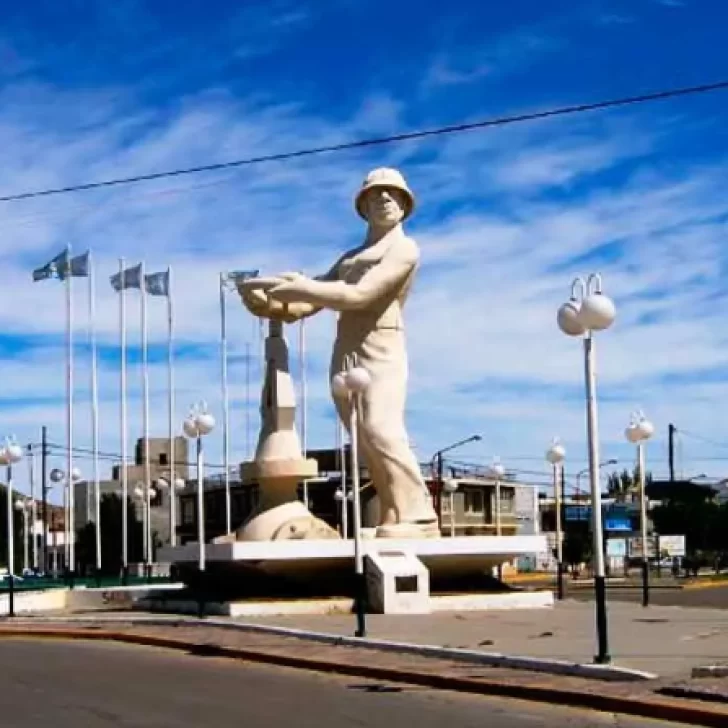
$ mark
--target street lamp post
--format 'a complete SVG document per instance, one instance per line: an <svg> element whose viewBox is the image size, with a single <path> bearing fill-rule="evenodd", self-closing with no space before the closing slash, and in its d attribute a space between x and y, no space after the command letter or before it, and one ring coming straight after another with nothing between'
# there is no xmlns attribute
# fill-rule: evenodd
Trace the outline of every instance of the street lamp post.
<svg viewBox="0 0 728 728"><path fill-rule="evenodd" d="M153 547L151 535L151 501L155 498L157 494L153 487L148 486L143 482L139 482L134 491L134 496L141 502L142 506L143 534L144 534L143 547L144 566L147 578L151 575L151 568L153 561Z"/></svg>
<svg viewBox="0 0 728 728"><path fill-rule="evenodd" d="M350 410L351 472L352 482L354 527L355 592L357 622L356 637L366 637L365 605L366 601L366 584L361 538L361 509L360 476L358 445L358 432L361 402L361 397L371 384L371 376L367 370L357 364L356 356L345 358L343 371L334 375L332 386L333 391L340 395L346 394L349 399Z"/></svg>
<svg viewBox="0 0 728 728"><path fill-rule="evenodd" d="M183 431L187 437L196 441L197 506L198 538L199 559L198 564L200 572L204 572L206 565L205 540L204 485L204 464L202 438L212 432L215 426L215 419L208 411L205 403L201 402L192 409L183 424Z"/></svg>
<svg viewBox="0 0 728 728"><path fill-rule="evenodd" d="M563 541L562 518L561 484L563 469L563 464L566 454L565 449L556 437L546 453L546 459L552 465L553 477L555 512L556 542L557 574L557 598L562 601L564 597L563 562Z"/></svg>
<svg viewBox="0 0 728 728"><path fill-rule="evenodd" d="M30 501L20 498L15 503L15 510L19 512L22 516L23 522L22 536L23 540L23 574L27 573L29 569L29 526L30 514L32 506Z"/></svg>
<svg viewBox="0 0 728 728"><path fill-rule="evenodd" d="M348 539L348 503L353 500L351 492L345 493L344 488L338 488L334 494L334 498L340 506L340 517L342 533L342 539Z"/></svg>
<svg viewBox="0 0 728 728"><path fill-rule="evenodd" d="M183 490L185 486L185 481L181 478L174 478L174 487L170 489L170 484L171 474L166 474L158 479L157 486L161 491L168 492L170 501L169 508L170 538L170 547L176 547L176 503L177 493Z"/></svg>
<svg viewBox="0 0 728 728"><path fill-rule="evenodd" d="M6 494L7 528L8 581L8 617L14 617L14 563L15 559L14 538L14 522L12 466L23 458L23 450L13 438L8 438L0 452L0 464L6 465Z"/></svg>
<svg viewBox="0 0 728 728"><path fill-rule="evenodd" d="M437 451L433 456L431 462L436 467L437 486L436 499L435 503L438 521L438 526L442 528L442 496L444 488L444 464L443 455L448 452L469 443L479 441L483 438L479 435L475 434Z"/></svg>
<svg viewBox="0 0 728 728"><path fill-rule="evenodd" d="M642 571L642 607L649 607L649 556L647 546L648 525L647 520L647 504L645 474L645 443L654 433L654 427L650 421L646 419L643 413L637 412L632 415L630 423L625 432L626 439L637 446L637 454L639 477L640 516Z"/></svg>
<svg viewBox="0 0 728 728"><path fill-rule="evenodd" d="M571 336L581 336L583 340L586 392L588 441L589 445L589 466L592 508L596 614L598 641L598 653L594 659L598 664L610 663L608 636L605 571L599 461L599 441L597 411L594 332L608 329L617 317L614 303L602 291L602 280L600 275L592 274L585 280L579 277L573 281L570 300L559 308L557 316L558 325L562 332Z"/></svg>
<svg viewBox="0 0 728 728"><path fill-rule="evenodd" d="M459 485L457 480L453 478L445 480L443 487L444 491L449 497L450 525L450 537L455 537L456 533L455 514L455 501L454 497Z"/></svg>
<svg viewBox="0 0 728 728"><path fill-rule="evenodd" d="M74 582L75 562L75 549L72 548L72 544L75 543L75 535L72 529L72 517L70 509L72 500L70 491L82 478L82 474L79 468L74 467L71 472L71 477L67 478L67 473L59 468L55 468L51 471L50 476L51 481L55 484L63 484L64 522L64 568L69 582L72 586Z"/></svg>
<svg viewBox="0 0 728 728"><path fill-rule="evenodd" d="M505 474L505 469L498 457L495 457L487 472L491 478L495 479L495 514L496 536L502 535L502 509L501 486L501 481Z"/></svg>

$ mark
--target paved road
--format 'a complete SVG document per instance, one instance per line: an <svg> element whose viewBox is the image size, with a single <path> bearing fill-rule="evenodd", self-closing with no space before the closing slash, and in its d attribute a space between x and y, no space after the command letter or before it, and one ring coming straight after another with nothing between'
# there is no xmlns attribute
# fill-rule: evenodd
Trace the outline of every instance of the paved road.
<svg viewBox="0 0 728 728"><path fill-rule="evenodd" d="M677 589L655 588L651 589L650 599L652 604L664 606L698 607L707 608L728 609L728 584L709 588L681 590ZM618 601L641 602L642 596L641 588L628 588L617 586L610 586L608 590L608 599ZM581 587L569 589L567 593L568 598L582 601L593 599L593 590Z"/></svg>
<svg viewBox="0 0 728 728"><path fill-rule="evenodd" d="M2 668L2 696L1 721L3 728L103 728L107 727L142 728L162 727L267 728L343 728L350 726L379 728L383 725L416 725L420 728L462 727L490 725L500 728L542 727L547 728L590 728L614 726L621 728L667 728L669 724L525 703L391 685L225 661L221 659L189 656L173 652L136 647L88 643L50 642L21 639L0 641L0 664Z"/></svg>

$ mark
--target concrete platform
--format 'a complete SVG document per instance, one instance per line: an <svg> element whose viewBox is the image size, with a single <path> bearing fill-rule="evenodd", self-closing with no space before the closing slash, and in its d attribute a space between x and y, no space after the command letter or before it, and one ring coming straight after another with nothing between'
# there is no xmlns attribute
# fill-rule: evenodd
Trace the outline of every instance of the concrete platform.
<svg viewBox="0 0 728 728"><path fill-rule="evenodd" d="M423 562L433 577L443 574L452 576L490 569L520 556L545 551L547 547L545 535L521 535L517 536L493 536L426 539L363 539L363 553L401 551L414 554ZM354 541L343 540L292 540L265 542L238 542L230 544L206 544L206 560L210 565L234 563L270 574L300 576L310 573L333 573L350 569L354 554ZM189 543L182 546L161 548L157 559L163 562L192 565L198 560L199 550L196 543Z"/></svg>
<svg viewBox="0 0 728 728"><path fill-rule="evenodd" d="M276 600L253 600L205 603L205 614L232 617L255 617L352 614L354 605L353 600L349 598L334 598L328 599ZM483 611L548 608L553 606L554 601L552 593L548 591L487 594L459 594L431 596L429 600L431 612L466 611ZM199 610L199 603L189 599L161 598L152 596L143 598L134 603L134 609L140 611L174 614L197 615Z"/></svg>

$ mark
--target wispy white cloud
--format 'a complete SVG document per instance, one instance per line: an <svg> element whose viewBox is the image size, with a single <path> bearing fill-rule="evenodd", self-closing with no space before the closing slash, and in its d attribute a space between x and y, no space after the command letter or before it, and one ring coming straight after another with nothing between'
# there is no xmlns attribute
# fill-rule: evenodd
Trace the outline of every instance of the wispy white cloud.
<svg viewBox="0 0 728 728"><path fill-rule="evenodd" d="M536 62L538 58L559 48L562 42L560 38L541 29L524 26L489 39L479 45L443 50L435 56L423 80L423 89L432 89L474 83L490 76L501 77L513 73Z"/></svg>
<svg viewBox="0 0 728 728"><path fill-rule="evenodd" d="M0 328L15 338L0 357L0 410L5 426L25 440L36 439L39 424L48 424L56 441L63 439L63 289L55 282L31 283L30 272L70 241L76 250L93 247L98 264L98 333L106 352L101 372L104 450L118 451L117 408L118 376L112 352L118 336L117 297L106 283L122 254L131 264L144 256L151 270L173 265L180 355L178 373L180 418L189 402L202 397L219 413L217 273L228 268L299 269L318 274L344 248L359 241L363 229L352 208L352 197L369 167L393 163L405 169L421 205L409 229L421 244L423 264L407 311L411 354L410 429L422 460L441 445L474 431L484 435L484 444L463 452L463 457L487 457L496 452L524 469L557 432L568 443L571 469L585 460L580 342L564 338L555 327L555 313L575 273L600 269L620 311L614 329L598 337L602 429L605 452L629 460L632 455L621 434L632 407L643 406L662 431L670 420L728 441L728 432L714 403L726 395L726 379L707 375L728 365L728 338L721 333L727 257L724 244L728 206L723 197L725 159L716 153L710 162L665 160L665 150L691 128L684 120L625 115L523 126L402 145L15 204L0 206ZM119 176L329 143L400 128L411 110L409 100L373 93L347 118L335 120L302 104L236 97L222 90L191 95L165 110L148 108L121 88L72 93L41 84L7 86L0 94L0 161L5 172L2 193ZM335 323L328 313L308 322L311 444L331 444L334 432L326 372ZM254 325L233 296L230 300L235 459L244 457L245 345L259 347ZM164 358L152 364L153 433L166 433ZM89 444L88 369L79 347L77 442ZM150 301L151 342L163 347L166 333L161 301ZM140 430L139 367L130 367L131 431ZM130 345L138 344L138 299L129 294ZM79 284L74 298L80 328L84 322L85 291ZM220 438L211 438L210 456L220 460ZM251 399L255 410L259 381L255 375ZM662 454L663 438L657 437L651 452ZM526 56L546 49L525 43Z"/></svg>

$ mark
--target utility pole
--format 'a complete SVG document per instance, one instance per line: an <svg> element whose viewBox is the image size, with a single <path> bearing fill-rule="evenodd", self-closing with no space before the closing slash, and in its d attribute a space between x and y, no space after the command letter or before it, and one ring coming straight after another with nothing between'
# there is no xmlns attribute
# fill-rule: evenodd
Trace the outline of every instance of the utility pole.
<svg viewBox="0 0 728 728"><path fill-rule="evenodd" d="M674 484L675 478L675 449L674 445L675 435L677 428L671 423L668 424L668 454L669 466L670 482Z"/></svg>
<svg viewBox="0 0 728 728"><path fill-rule="evenodd" d="M47 478L47 460L48 456L47 433L47 427L42 425L41 442L41 481L42 503L43 552L43 567L42 572L45 573L48 568L48 519L47 496L48 491Z"/></svg>

